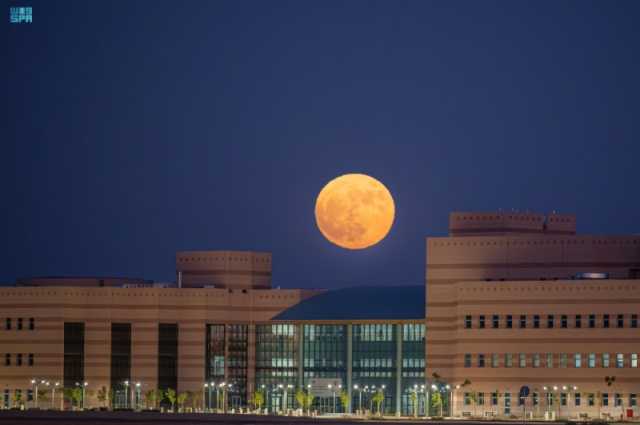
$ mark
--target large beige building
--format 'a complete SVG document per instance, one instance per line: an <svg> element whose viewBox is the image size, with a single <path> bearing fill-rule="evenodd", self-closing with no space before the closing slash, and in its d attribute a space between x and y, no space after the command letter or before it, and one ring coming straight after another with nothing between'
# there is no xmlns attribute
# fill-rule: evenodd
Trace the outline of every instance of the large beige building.
<svg viewBox="0 0 640 425"><path fill-rule="evenodd" d="M618 417L624 408L632 408L638 416L637 399L640 389L638 316L640 312L640 236L576 236L574 216L553 214L547 216L527 213L452 213L450 217L450 237L427 238L426 274L427 296L427 335L426 360L428 376L435 373L459 388L454 393L455 411L468 414L515 414L519 416L525 413L570 416L580 413L596 417L600 412ZM615 382L608 386L605 377L615 376ZM530 395L520 400L521 389Z"/></svg>
<svg viewBox="0 0 640 425"><path fill-rule="evenodd" d="M495 213L451 213L449 237L426 238L426 286L348 289L333 291L271 288L271 254L230 251L180 251L176 257L176 283L155 283L146 279L108 278L47 278L19 279L15 286L0 288L0 406L35 406L36 384L40 392L40 406L61 406L60 388L85 387L85 407L100 405L95 392L102 387L114 389L112 404L116 407L141 407L144 393L156 388L190 391L196 408L242 408L255 390L265 390L267 408L272 411L295 407L294 389L311 387L316 396L315 408L324 412L369 410L374 392L382 391L386 399L381 407L386 413L430 415L447 414L457 415L540 416L619 415L628 408L637 418L640 387L638 315L640 311L640 236L597 237L575 235L575 216L501 212ZM349 392L351 402L344 408L334 401L334 394L343 390ZM434 405L435 392L441 395L442 406Z"/></svg>

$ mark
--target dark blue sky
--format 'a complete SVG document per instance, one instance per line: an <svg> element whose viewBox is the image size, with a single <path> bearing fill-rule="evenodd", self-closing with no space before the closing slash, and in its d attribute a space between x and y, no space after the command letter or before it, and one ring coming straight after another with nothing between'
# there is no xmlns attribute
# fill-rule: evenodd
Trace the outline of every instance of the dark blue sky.
<svg viewBox="0 0 640 425"><path fill-rule="evenodd" d="M424 236L447 234L447 214L453 210L523 209L577 213L580 233L640 233L639 161L640 155L640 2L636 1L293 1L6 1L4 68L8 102L0 162L1 211L0 282L12 282L20 275L129 275L161 280L174 279L174 251L188 249L272 250L274 257L274 284L286 287L323 287L422 283L424 274ZM334 247L318 233L312 213L316 194L329 179L347 172L364 172L383 181L397 202L396 222L388 238L372 249L353 252ZM33 6L33 25L8 25L8 6L16 4Z"/></svg>

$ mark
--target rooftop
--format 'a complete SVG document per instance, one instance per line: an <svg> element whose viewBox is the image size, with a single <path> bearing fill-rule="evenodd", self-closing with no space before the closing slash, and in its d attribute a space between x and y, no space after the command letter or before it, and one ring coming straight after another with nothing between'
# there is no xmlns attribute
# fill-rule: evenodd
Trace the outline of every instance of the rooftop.
<svg viewBox="0 0 640 425"><path fill-rule="evenodd" d="M425 285L413 286L361 287L354 287L327 291L303 301L275 316L272 320L285 321L347 321L370 320L423 320L425 316Z"/></svg>

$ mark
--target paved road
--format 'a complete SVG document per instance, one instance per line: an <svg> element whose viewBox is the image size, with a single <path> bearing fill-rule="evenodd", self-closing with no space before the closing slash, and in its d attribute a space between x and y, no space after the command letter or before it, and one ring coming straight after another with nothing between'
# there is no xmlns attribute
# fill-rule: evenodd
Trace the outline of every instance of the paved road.
<svg viewBox="0 0 640 425"><path fill-rule="evenodd" d="M350 424L382 424L389 425L425 423L433 425L489 425L493 424L508 425L522 425L528 423L521 421L505 421L497 422L464 420L464 421L447 420L443 421L411 420L396 420L389 418L382 421L378 420L367 420L351 418L311 418L241 415L191 414L171 414L124 412L66 412L44 411L0 411L0 425L83 425L174 425L232 424L237 425L294 425L314 425L323 424L327 425Z"/></svg>

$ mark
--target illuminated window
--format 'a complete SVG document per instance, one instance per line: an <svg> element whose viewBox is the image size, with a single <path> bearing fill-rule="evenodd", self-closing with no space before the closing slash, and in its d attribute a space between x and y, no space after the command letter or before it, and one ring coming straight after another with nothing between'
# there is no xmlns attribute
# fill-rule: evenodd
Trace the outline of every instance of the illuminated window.
<svg viewBox="0 0 640 425"><path fill-rule="evenodd" d="M624 366L624 354L622 353L617 353L616 356L616 368L623 368Z"/></svg>
<svg viewBox="0 0 640 425"><path fill-rule="evenodd" d="M602 353L602 367L605 368L609 368L610 366L610 354L608 353Z"/></svg>
<svg viewBox="0 0 640 425"><path fill-rule="evenodd" d="M524 353L520 353L519 356L519 367L522 368L526 367L526 354Z"/></svg>
<svg viewBox="0 0 640 425"><path fill-rule="evenodd" d="M581 368L582 366L582 358L581 353L575 353L574 358L574 364L575 368Z"/></svg>
<svg viewBox="0 0 640 425"><path fill-rule="evenodd" d="M540 366L540 354L538 353L534 353L533 356L532 364L534 368L539 368Z"/></svg>
<svg viewBox="0 0 640 425"><path fill-rule="evenodd" d="M588 367L591 368L595 368L596 366L596 354L594 353L589 353L588 356Z"/></svg>

